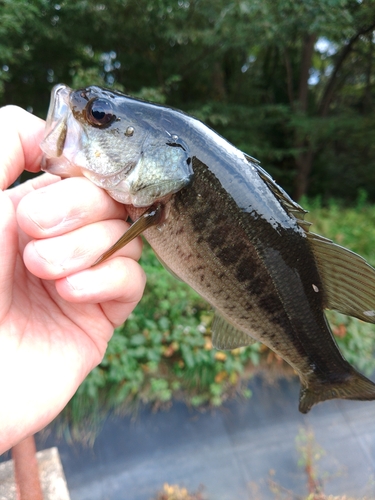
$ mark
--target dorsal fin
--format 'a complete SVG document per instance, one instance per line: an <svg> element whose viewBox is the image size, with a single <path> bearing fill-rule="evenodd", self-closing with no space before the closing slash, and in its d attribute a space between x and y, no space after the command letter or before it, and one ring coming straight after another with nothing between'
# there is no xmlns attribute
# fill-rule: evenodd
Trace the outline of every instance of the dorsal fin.
<svg viewBox="0 0 375 500"><path fill-rule="evenodd" d="M305 214L309 212L305 210L288 195L272 178L260 165L258 161L247 155L245 155L246 159L256 168L262 180L266 183L268 187L288 213L294 216L300 226L306 231L308 231L311 224L310 222L304 220Z"/></svg>

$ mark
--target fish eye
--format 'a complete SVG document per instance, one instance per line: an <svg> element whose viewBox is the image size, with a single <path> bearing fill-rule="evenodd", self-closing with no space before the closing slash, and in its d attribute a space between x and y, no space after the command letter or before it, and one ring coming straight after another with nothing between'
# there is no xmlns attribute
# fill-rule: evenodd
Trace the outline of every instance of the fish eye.
<svg viewBox="0 0 375 500"><path fill-rule="evenodd" d="M87 119L93 126L100 127L104 127L110 125L116 117L114 113L112 103L106 99L100 98L95 98L89 102L86 108L86 115Z"/></svg>

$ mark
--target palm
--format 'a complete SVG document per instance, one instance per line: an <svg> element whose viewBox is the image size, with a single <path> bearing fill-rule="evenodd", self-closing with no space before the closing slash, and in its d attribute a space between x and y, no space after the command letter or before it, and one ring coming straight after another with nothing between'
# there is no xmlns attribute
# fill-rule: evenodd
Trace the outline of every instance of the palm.
<svg viewBox="0 0 375 500"><path fill-rule="evenodd" d="M73 353L79 345L84 354L81 364L87 372L98 362L106 347L106 340L110 338L113 326L103 312L99 304L74 304L66 302L58 295L54 282L43 280L34 276L25 268L22 258L22 252L18 253L14 278L13 299L12 306L2 323L6 332L11 330L11 325L15 329L14 342L17 338L18 349L34 350L37 354L41 352L40 347L48 348L50 355L55 352L59 356L63 350Z"/></svg>
<svg viewBox="0 0 375 500"><path fill-rule="evenodd" d="M141 241L135 240L111 259L94 268L90 266L126 229L126 208L115 202L104 192L85 179L70 179L62 181L52 176L45 175L4 193L0 191L0 358L0 378L6 382L0 385L0 400L2 404L0 415L0 454L22 438L44 427L61 411L90 370L101 361L114 327L124 322L142 295L145 280L143 272L136 261L141 253ZM40 155L35 138L32 144L18 144L9 152L0 174L0 187L9 185L27 163L17 166L16 161L30 156L31 170L38 170ZM37 119L22 112L23 124L30 120L34 124ZM1 146L6 150L11 141L9 137Z"/></svg>
<svg viewBox="0 0 375 500"><path fill-rule="evenodd" d="M25 342L30 341L32 347L37 342L58 350L65 348L76 343L85 343L85 356L92 354L94 358L91 362L95 365L100 355L104 354L106 343L113 330L113 325L105 314L100 304L70 303L65 300L57 293L54 281L40 279L31 273L25 266L22 258L25 244L20 246L17 252L14 274L13 301L11 307L2 324L16 325L16 335L21 340L19 347ZM21 240L31 240L23 233ZM60 330L64 335L57 335ZM26 334L31 330L32 336ZM86 356L85 363L90 360Z"/></svg>

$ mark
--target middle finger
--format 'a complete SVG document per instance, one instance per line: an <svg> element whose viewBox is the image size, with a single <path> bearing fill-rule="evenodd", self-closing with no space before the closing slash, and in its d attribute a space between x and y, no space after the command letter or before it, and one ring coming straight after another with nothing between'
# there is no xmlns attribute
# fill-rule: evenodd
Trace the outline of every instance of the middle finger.
<svg viewBox="0 0 375 500"><path fill-rule="evenodd" d="M38 277L44 279L58 279L91 267L97 259L125 233L129 226L126 222L116 219L90 224L59 236L31 241L26 245L24 252L24 262L29 271ZM142 243L140 238L136 238L117 252L116 256L121 255L138 260L142 250Z"/></svg>

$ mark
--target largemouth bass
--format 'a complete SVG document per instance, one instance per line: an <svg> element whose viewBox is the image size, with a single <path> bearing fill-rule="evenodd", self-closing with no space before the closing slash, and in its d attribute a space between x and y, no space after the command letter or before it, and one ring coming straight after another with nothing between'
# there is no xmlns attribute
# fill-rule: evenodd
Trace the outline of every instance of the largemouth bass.
<svg viewBox="0 0 375 500"><path fill-rule="evenodd" d="M95 87L73 90L64 85L57 85L52 92L45 137L40 147L44 152L43 169L63 177L83 175L107 191L116 200L127 205L133 224L124 236L99 261L106 259L120 247L142 233L166 267L193 288L214 307L216 311L212 327L213 345L220 349L233 349L259 340L288 362L299 375L301 386L299 409L306 414L315 403L335 398L366 400L375 400L375 384L359 373L343 358L336 344L324 313L324 308L333 309L371 323L375 323L375 270L361 257L323 237L313 234L304 220L305 211L286 194L261 167L258 161L240 151L201 122L177 110L131 98L118 92Z"/></svg>

